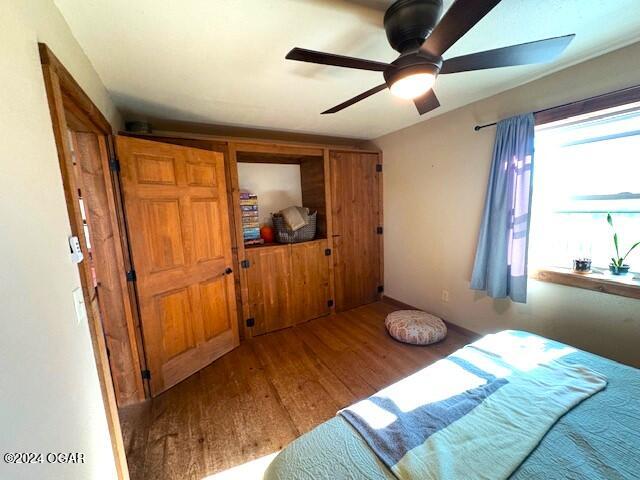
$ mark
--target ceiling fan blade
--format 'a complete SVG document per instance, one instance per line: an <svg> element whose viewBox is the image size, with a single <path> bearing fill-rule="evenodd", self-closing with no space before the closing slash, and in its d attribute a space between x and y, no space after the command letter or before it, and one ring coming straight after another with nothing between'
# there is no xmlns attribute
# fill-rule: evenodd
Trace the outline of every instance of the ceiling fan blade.
<svg viewBox="0 0 640 480"><path fill-rule="evenodd" d="M475 53L445 60L440 73L444 74L487 69L549 62L559 57L576 35L571 35L558 37Z"/></svg>
<svg viewBox="0 0 640 480"><path fill-rule="evenodd" d="M384 84L379 85L356 96L351 99L321 113L323 114L330 114L335 113L362 100L383 90L387 88L387 83L382 83Z"/></svg>
<svg viewBox="0 0 640 480"><path fill-rule="evenodd" d="M383 71L390 65L386 63L368 60L316 51L299 48L294 48L286 55L285 59L319 64L374 71Z"/></svg>
<svg viewBox="0 0 640 480"><path fill-rule="evenodd" d="M443 55L447 50L475 25L498 4L502 0L456 0L421 46L420 51L425 54L438 57Z"/></svg>
<svg viewBox="0 0 640 480"><path fill-rule="evenodd" d="M429 90L428 92L414 100L415 105L420 115L424 114L439 107L440 104L433 90Z"/></svg>

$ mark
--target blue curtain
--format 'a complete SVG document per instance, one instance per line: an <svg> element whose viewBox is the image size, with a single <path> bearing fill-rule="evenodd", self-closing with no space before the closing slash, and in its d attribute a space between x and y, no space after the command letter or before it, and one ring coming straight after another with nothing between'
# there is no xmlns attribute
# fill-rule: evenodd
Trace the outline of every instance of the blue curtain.
<svg viewBox="0 0 640 480"><path fill-rule="evenodd" d="M525 114L498 122L488 187L471 282L471 289L486 291L489 296L495 298L510 297L514 302L526 303L527 293L527 257L534 157L534 128L535 124L533 114Z"/></svg>

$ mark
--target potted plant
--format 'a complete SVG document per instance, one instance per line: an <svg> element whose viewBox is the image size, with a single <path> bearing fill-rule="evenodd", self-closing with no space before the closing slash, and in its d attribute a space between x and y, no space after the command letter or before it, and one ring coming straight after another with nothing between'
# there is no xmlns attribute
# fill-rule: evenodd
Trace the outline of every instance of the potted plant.
<svg viewBox="0 0 640 480"><path fill-rule="evenodd" d="M625 274L629 272L630 266L624 262L630 253L639 245L640 245L640 241L631 246L631 247L624 256L621 257L619 251L619 246L617 233L615 231L613 225L612 217L609 212L607 215L607 221L611 227L614 232L613 238L615 249L616 256L611 258L612 262L609 267L610 271L615 275Z"/></svg>

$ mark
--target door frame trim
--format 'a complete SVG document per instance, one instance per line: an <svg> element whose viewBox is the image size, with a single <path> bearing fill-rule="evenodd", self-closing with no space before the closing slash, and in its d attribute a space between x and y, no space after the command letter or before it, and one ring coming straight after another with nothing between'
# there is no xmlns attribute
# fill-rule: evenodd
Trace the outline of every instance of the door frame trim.
<svg viewBox="0 0 640 480"><path fill-rule="evenodd" d="M81 239L82 247L86 249L83 226L78 224L79 208L72 191L73 179L73 161L67 133L68 128L81 128L102 137L107 141L112 132L111 125L45 43L38 43L41 63L62 179L72 235L77 235ZM87 315L92 344L116 469L119 480L129 480L129 475L114 386L112 379L103 327L99 312L95 312L88 308ZM92 282L87 271L82 264L77 264L86 305L91 305L90 294ZM133 325L132 311L128 308L127 323ZM139 361L137 350L132 358L134 363ZM112 190L112 185L104 185L107 190ZM117 265L118 269L124 270L124 265ZM144 390L138 396L144 398ZM138 366L133 372L140 371Z"/></svg>

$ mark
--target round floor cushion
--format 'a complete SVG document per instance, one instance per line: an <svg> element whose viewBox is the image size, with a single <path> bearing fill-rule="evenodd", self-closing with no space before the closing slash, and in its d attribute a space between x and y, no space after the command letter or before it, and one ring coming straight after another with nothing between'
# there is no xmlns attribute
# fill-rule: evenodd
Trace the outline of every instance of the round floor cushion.
<svg viewBox="0 0 640 480"><path fill-rule="evenodd" d="M447 333L447 328L444 322L439 318L426 312L415 310L401 310L390 313L386 318L385 325L390 335L397 340L406 343L420 345L426 345L438 342L445 338Z"/></svg>

